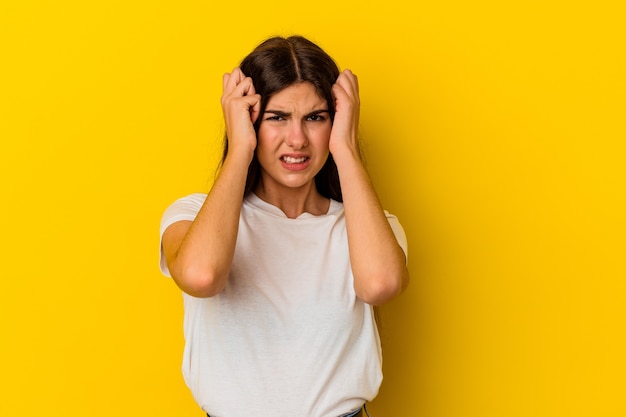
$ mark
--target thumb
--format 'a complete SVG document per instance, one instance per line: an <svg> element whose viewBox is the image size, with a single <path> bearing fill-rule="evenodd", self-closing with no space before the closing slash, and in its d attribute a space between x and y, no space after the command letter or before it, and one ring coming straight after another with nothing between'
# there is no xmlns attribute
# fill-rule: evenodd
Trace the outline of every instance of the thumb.
<svg viewBox="0 0 626 417"><path fill-rule="evenodd" d="M252 100L249 102L250 106L249 109L252 123L254 124L257 120L260 115L261 105L261 98L259 94L253 94L255 95L247 96Z"/></svg>

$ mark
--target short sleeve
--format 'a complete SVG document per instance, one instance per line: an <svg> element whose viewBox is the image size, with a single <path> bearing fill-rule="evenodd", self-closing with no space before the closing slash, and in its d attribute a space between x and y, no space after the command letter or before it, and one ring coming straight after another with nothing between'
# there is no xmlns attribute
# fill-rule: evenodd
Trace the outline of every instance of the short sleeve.
<svg viewBox="0 0 626 417"><path fill-rule="evenodd" d="M206 194L199 193L195 193L179 199L170 205L165 211L161 219L160 228L160 255L159 259L161 272L167 277L171 277L164 255L162 245L162 238L165 231L169 226L179 221L193 221L203 204L206 198Z"/></svg>
<svg viewBox="0 0 626 417"><path fill-rule="evenodd" d="M391 214L385 210L385 214L394 234L399 245L403 251L405 255L405 259L408 265L408 244L406 235L403 228L400 223L397 217Z"/></svg>

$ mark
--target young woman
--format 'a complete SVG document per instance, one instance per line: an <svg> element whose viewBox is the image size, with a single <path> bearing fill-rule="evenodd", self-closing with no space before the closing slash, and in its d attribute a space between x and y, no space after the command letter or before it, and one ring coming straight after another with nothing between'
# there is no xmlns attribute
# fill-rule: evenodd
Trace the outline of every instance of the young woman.
<svg viewBox="0 0 626 417"><path fill-rule="evenodd" d="M226 128L225 150L220 171L209 194L192 194L173 203L164 213L161 224L161 269L183 290L185 313L184 331L186 342L183 365L184 378L200 407L212 417L330 417L359 415L365 403L375 398L382 380L380 343L372 307L393 299L405 289L409 279L406 264L406 238L397 218L383 210L361 160L358 142L359 96L357 77L348 70L340 72L332 58L313 43L301 36L272 38L263 42L223 79L222 107Z"/></svg>

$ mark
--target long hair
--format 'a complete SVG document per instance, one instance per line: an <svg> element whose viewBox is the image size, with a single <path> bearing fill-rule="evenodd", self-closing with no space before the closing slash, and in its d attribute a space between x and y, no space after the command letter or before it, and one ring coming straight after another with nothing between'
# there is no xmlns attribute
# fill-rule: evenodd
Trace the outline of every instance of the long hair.
<svg viewBox="0 0 626 417"><path fill-rule="evenodd" d="M320 97L326 100L330 115L331 121L334 121L335 110L334 101L331 90L339 75L339 69L335 62L327 53L314 43L301 36L291 36L286 38L280 37L273 37L264 41L242 60L240 68L245 75L251 77L256 91L261 96L260 115L256 121L254 128L257 133L269 99L277 92L296 83L305 82L311 83ZM322 196L342 202L342 194L336 165L330 153L328 158L319 172L315 177L315 183L317 190ZM249 166L246 182L244 196L248 195L258 184L261 174L261 168L255 152L254 156ZM223 154L220 167L224 162L228 153L228 139L225 134Z"/></svg>

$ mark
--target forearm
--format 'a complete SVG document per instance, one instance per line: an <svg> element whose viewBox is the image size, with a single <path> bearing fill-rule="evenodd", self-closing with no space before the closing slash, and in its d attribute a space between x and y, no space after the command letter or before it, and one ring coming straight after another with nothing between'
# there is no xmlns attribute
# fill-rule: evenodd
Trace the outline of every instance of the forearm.
<svg viewBox="0 0 626 417"><path fill-rule="evenodd" d="M230 270L236 243L238 228L249 158L230 154L226 159L216 180L204 203L181 242L170 269L173 277L181 289L195 296L208 297L219 293L226 284Z"/></svg>
<svg viewBox="0 0 626 417"><path fill-rule="evenodd" d="M252 79L244 74L239 68L235 68L232 73L223 74L223 93L221 99L228 143L228 153L218 176L203 205L192 222L179 222L171 226L164 232L162 244L171 275L181 289L191 295L201 297L210 297L222 291L228 279L236 245L239 220L249 165L253 157L257 142L254 123L259 114L260 106L260 97L255 91Z"/></svg>
<svg viewBox="0 0 626 417"><path fill-rule="evenodd" d="M334 156L338 167L344 203L351 265L354 277L354 286L358 297L369 304L378 305L385 303L399 294L406 288L409 279L405 256L396 239L365 168L355 150L347 151Z"/></svg>

